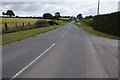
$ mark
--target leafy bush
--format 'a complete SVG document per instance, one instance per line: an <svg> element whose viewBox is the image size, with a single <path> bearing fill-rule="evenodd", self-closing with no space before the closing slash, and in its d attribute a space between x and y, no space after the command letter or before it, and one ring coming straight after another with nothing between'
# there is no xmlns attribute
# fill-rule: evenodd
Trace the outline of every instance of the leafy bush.
<svg viewBox="0 0 120 80"><path fill-rule="evenodd" d="M116 12L116 13L107 14L103 15L98 15L93 18L94 23L93 27L94 25L93 29L106 33L111 34L116 36L120 36L120 31L119 33L120 28L118 27L120 27L120 23L117 21L120 21L120 12Z"/></svg>
<svg viewBox="0 0 120 80"><path fill-rule="evenodd" d="M48 13L44 13L43 16L43 18L48 19L53 19L53 18L52 14Z"/></svg>
<svg viewBox="0 0 120 80"><path fill-rule="evenodd" d="M56 23L61 24L64 22L61 20L55 20Z"/></svg>
<svg viewBox="0 0 120 80"><path fill-rule="evenodd" d="M58 25L58 23L54 21L48 21L49 25Z"/></svg>
<svg viewBox="0 0 120 80"><path fill-rule="evenodd" d="M81 22L86 24L90 26L93 26L93 20L91 19L85 19L81 21Z"/></svg>
<svg viewBox="0 0 120 80"><path fill-rule="evenodd" d="M38 27L48 27L49 25L48 21L43 20L39 20L34 24Z"/></svg>

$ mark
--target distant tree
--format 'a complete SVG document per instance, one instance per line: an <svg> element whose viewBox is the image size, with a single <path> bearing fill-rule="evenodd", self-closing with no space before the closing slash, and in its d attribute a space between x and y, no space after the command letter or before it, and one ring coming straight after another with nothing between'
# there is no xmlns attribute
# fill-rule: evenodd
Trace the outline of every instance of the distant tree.
<svg viewBox="0 0 120 80"><path fill-rule="evenodd" d="M15 16L14 12L12 10L8 10L6 13L6 15L9 15L9 17Z"/></svg>
<svg viewBox="0 0 120 80"><path fill-rule="evenodd" d="M90 16L87 16L83 19L92 19L93 17L91 14Z"/></svg>
<svg viewBox="0 0 120 80"><path fill-rule="evenodd" d="M79 20L83 19L82 14L78 14L77 17Z"/></svg>
<svg viewBox="0 0 120 80"><path fill-rule="evenodd" d="M55 16L61 17L59 12L57 12L56 11Z"/></svg>
<svg viewBox="0 0 120 80"><path fill-rule="evenodd" d="M70 16L60 16L63 18L70 18Z"/></svg>
<svg viewBox="0 0 120 80"><path fill-rule="evenodd" d="M2 12L2 15L6 15L5 12Z"/></svg>
<svg viewBox="0 0 120 80"><path fill-rule="evenodd" d="M59 19L61 17L59 12L56 12L54 17L55 19Z"/></svg>
<svg viewBox="0 0 120 80"><path fill-rule="evenodd" d="M72 16L71 15L70 20L74 20L74 17Z"/></svg>
<svg viewBox="0 0 120 80"><path fill-rule="evenodd" d="M15 16L18 17L20 16Z"/></svg>
<svg viewBox="0 0 120 80"><path fill-rule="evenodd" d="M43 16L43 18L48 19L52 19L53 18L52 14L48 13L44 13Z"/></svg>

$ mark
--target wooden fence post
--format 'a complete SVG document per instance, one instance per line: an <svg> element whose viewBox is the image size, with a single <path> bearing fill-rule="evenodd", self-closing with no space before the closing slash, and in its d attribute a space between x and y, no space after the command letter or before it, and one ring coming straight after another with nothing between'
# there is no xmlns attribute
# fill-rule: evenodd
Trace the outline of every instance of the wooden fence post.
<svg viewBox="0 0 120 80"><path fill-rule="evenodd" d="M30 22L29 21L28 26L30 26Z"/></svg>
<svg viewBox="0 0 120 80"><path fill-rule="evenodd" d="M8 26L6 22L5 24L5 30L9 29L8 28Z"/></svg>
<svg viewBox="0 0 120 80"><path fill-rule="evenodd" d="M24 21L23 24L22 26L24 26Z"/></svg>
<svg viewBox="0 0 120 80"><path fill-rule="evenodd" d="M16 29L17 27L17 22L16 24Z"/></svg>

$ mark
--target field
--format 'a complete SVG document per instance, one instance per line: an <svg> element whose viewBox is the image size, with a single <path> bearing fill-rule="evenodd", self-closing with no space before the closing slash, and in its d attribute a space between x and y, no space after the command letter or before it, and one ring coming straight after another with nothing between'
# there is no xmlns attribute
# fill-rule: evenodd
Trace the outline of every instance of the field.
<svg viewBox="0 0 120 80"><path fill-rule="evenodd" d="M4 35L4 32L2 36L3 44L2 42L3 45L13 42L22 40L36 35L39 34L52 30L60 27L64 25L66 22L63 23L61 20L53 20L56 22L61 23L59 25L55 25L47 27L42 27L38 28L40 27L36 28L27 29L23 30L25 29L22 30L10 33L5 33ZM33 25L37 20L44 20L51 21L48 19L37 19L23 18L0 18L1 19L3 20L0 22L0 25L2 25L2 31L6 30L5 29L5 26L4 26L6 22L8 26L8 30L14 30L16 28L22 27L20 28L24 27L35 27L35 25ZM28 23L32 24L29 26L28 25ZM17 24L18 27L16 27L16 22ZM24 21L24 25L23 27L23 23Z"/></svg>
<svg viewBox="0 0 120 80"><path fill-rule="evenodd" d="M31 27L37 20L49 20L47 19L39 19L25 18L0 18L0 20L3 20L1 21L0 22L2 25L2 30L4 34L5 30L5 23L7 23L8 29L8 31L14 31L15 29L15 28L19 27L23 27L23 26L27 27Z"/></svg>
<svg viewBox="0 0 120 80"><path fill-rule="evenodd" d="M23 18L2 18L1 21L2 19L1 24L2 22L2 26L4 29L4 23L7 23L8 25L8 27L15 27L16 25L17 22L19 27L20 26L21 26L24 21L25 25L29 23L30 22L32 24L36 22L38 20L49 20L47 19L37 19Z"/></svg>

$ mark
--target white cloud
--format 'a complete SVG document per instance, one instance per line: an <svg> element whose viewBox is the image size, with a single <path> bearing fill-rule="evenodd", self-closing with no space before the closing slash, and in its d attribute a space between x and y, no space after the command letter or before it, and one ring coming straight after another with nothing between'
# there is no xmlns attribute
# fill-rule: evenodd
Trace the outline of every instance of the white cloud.
<svg viewBox="0 0 120 80"><path fill-rule="evenodd" d="M42 16L44 12L45 13L48 12L53 14L53 16L55 12L59 12L62 14L60 15L67 16L75 16L80 13L84 14L83 15L83 16L90 15L95 15L97 11L97 1L99 0L91 0L93 1L83 0L85 1L77 2L70 2L72 1L66 2L68 1L64 2L37 2L39 3L33 2L3 2L2 8L0 8L0 12L7 11L8 9L12 9L17 15L29 15L33 16L34 15L38 16ZM117 9L118 5L117 0L109 0L110 1L115 1L113 2L101 2L100 7L100 13L108 13L112 12L117 11ZM105 0L105 1L109 1L107 0ZM89 2L84 2L87 1ZM78 0L74 0L76 1ZM102 1L104 1L102 0L100 0Z"/></svg>
<svg viewBox="0 0 120 80"><path fill-rule="evenodd" d="M2 2L89 2L89 1L93 2L97 2L99 0L25 0L27 1L23 0L2 0ZM120 0L101 0L101 2L118 2Z"/></svg>
<svg viewBox="0 0 120 80"><path fill-rule="evenodd" d="M110 2L106 3L101 3L100 6L100 12L101 14L114 12L117 11L118 11L118 3L114 2Z"/></svg>

